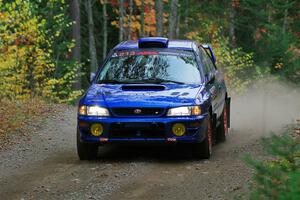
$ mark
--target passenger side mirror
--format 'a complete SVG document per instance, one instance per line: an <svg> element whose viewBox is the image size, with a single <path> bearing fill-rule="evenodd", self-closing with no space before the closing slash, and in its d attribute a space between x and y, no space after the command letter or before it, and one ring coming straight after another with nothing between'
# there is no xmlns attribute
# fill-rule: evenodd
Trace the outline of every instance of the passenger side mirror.
<svg viewBox="0 0 300 200"><path fill-rule="evenodd" d="M211 46L208 44L203 44L202 46L209 55L209 56L214 64L216 63L216 58Z"/></svg>
<svg viewBox="0 0 300 200"><path fill-rule="evenodd" d="M213 51L211 47L209 45L209 53L211 58L214 64L215 62L216 64L216 58Z"/></svg>

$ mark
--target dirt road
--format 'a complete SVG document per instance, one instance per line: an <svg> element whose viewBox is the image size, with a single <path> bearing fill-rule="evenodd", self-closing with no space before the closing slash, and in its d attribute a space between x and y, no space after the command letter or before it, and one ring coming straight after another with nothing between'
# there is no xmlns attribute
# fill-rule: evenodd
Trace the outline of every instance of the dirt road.
<svg viewBox="0 0 300 200"><path fill-rule="evenodd" d="M232 130L225 143L216 145L213 150L213 155L211 159L198 161L189 156L188 149L162 146L106 146L101 149L101 154L97 161L79 161L76 154L75 132L76 128L76 107L66 107L61 116L49 116L47 120L38 126L32 128L33 132L30 137L23 138L20 143L0 152L0 200L11 199L230 199L236 195L244 195L247 191L247 185L250 179L252 170L247 167L241 159L246 153L259 158L262 154L262 149L258 141L261 136L265 136L272 131L279 132L284 124L288 124L300 116L300 95L299 90L287 90L284 86L270 87L239 97L232 98Z"/></svg>

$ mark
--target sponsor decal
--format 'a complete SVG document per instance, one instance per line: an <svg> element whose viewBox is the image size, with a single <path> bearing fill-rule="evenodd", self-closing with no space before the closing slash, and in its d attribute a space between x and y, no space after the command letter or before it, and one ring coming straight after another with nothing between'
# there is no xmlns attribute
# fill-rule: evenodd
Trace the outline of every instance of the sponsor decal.
<svg viewBox="0 0 300 200"><path fill-rule="evenodd" d="M154 51L118 51L113 54L112 57L122 57L137 56L141 55L145 56L150 55L166 55L181 56L192 57L193 55L188 52L170 52L160 51L162 52Z"/></svg>

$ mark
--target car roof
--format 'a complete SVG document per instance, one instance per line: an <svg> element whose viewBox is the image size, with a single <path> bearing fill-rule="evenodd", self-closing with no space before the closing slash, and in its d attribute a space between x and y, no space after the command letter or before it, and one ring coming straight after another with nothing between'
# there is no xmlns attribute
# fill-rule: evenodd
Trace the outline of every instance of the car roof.
<svg viewBox="0 0 300 200"><path fill-rule="evenodd" d="M158 40L159 39L163 39L167 40L167 47L163 48L165 49L169 49L188 50L193 50L193 44L195 44L195 42L191 40L170 40L166 38L155 38L150 37L146 38L142 38L138 40L131 40L122 42L117 45L112 49L116 51L125 50L129 50L140 49L139 46L139 42L142 40L146 40L148 41L152 39L154 42Z"/></svg>

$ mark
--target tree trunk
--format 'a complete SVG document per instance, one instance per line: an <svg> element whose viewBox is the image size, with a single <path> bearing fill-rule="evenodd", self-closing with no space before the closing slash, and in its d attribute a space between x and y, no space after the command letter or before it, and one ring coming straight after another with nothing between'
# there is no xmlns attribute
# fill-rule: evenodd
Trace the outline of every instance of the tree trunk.
<svg viewBox="0 0 300 200"><path fill-rule="evenodd" d="M89 39L89 45L90 63L90 72L96 72L98 67L97 58L96 46L94 32L94 23L93 16L92 3L91 1L93 0L86 0L85 3L86 10L88 17L88 21Z"/></svg>
<svg viewBox="0 0 300 200"><path fill-rule="evenodd" d="M132 28L132 22L133 8L133 0L130 0L129 3L129 25L128 36L128 40L131 40Z"/></svg>
<svg viewBox="0 0 300 200"><path fill-rule="evenodd" d="M235 28L235 18L236 12L235 8L233 4L233 2L231 2L229 16L230 20L229 27L229 36L232 47L236 47L236 43ZM233 1L235 0L231 0Z"/></svg>
<svg viewBox="0 0 300 200"><path fill-rule="evenodd" d="M157 36L163 36L163 0L157 0L155 1L156 15L156 30Z"/></svg>
<svg viewBox="0 0 300 200"><path fill-rule="evenodd" d="M144 0L141 0L141 12L140 19L141 17L140 21L141 25L141 28L140 33L141 31L140 36L143 37L144 37L144 29L145 25L144 20L144 16L145 4Z"/></svg>
<svg viewBox="0 0 300 200"><path fill-rule="evenodd" d="M107 0L104 0L103 3L103 8L102 6L103 10L103 60L105 59L107 52Z"/></svg>
<svg viewBox="0 0 300 200"><path fill-rule="evenodd" d="M283 24L282 31L284 35L286 32L287 27L288 23L288 8L285 8L284 11L284 15Z"/></svg>
<svg viewBox="0 0 300 200"><path fill-rule="evenodd" d="M272 6L268 4L267 6L268 18L268 23L271 24L272 20Z"/></svg>
<svg viewBox="0 0 300 200"><path fill-rule="evenodd" d="M189 13L189 9L190 5L189 4L189 0L186 0L185 3L185 11L184 16L185 14L184 19L184 32L187 33L189 29L187 28L189 28L188 23L189 19L188 21Z"/></svg>
<svg viewBox="0 0 300 200"><path fill-rule="evenodd" d="M71 0L71 18L74 23L73 22L72 29L72 37L75 41L75 45L72 50L72 58L76 61L76 65L79 65L81 61L81 42L80 23L80 5L79 1L81 0ZM75 89L81 89L81 76L78 76L78 77L74 86ZM79 66L77 73L80 74L81 74L81 70Z"/></svg>
<svg viewBox="0 0 300 200"><path fill-rule="evenodd" d="M174 38L175 34L176 21L177 17L178 0L171 0L170 12L169 21L169 38L172 39Z"/></svg>
<svg viewBox="0 0 300 200"><path fill-rule="evenodd" d="M124 31L124 20L123 22L124 18L124 0L119 0L119 42L123 41Z"/></svg>
<svg viewBox="0 0 300 200"><path fill-rule="evenodd" d="M176 37L178 40L180 33L180 13L177 18L176 31Z"/></svg>

